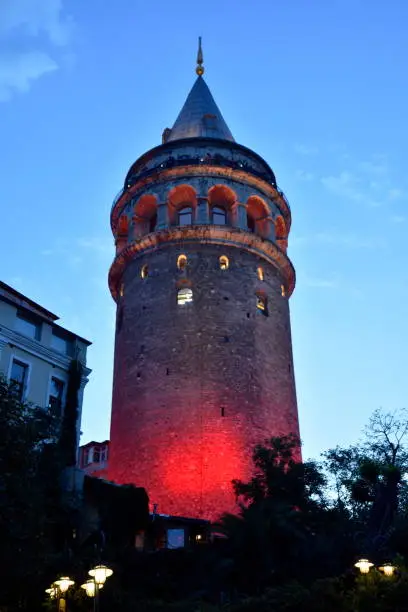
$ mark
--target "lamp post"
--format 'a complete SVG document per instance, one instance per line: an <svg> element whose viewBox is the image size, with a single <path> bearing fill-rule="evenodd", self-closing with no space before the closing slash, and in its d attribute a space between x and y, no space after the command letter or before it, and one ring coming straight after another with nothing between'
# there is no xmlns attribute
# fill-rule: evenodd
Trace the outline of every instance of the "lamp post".
<svg viewBox="0 0 408 612"><path fill-rule="evenodd" d="M108 577L112 576L113 572L111 569L104 565L97 565L88 572L92 578L88 580L83 584L81 586L89 597L93 597L93 604L94 612L99 612L99 591L104 585ZM53 582L50 588L46 589L46 593L49 595L50 599L56 599L57 607L58 612L67 612L65 595L68 590L75 582L68 577L65 576Z"/></svg>
<svg viewBox="0 0 408 612"><path fill-rule="evenodd" d="M355 567L357 567L360 571L360 573L364 574L368 574L370 570L370 569L374 564L369 561L370 560L365 559L361 559L355 563Z"/></svg>
<svg viewBox="0 0 408 612"><path fill-rule="evenodd" d="M361 559L353 565L358 568L361 574L369 574L371 567L374 567L374 564L367 559ZM394 575L396 567L390 563L386 563L378 567L378 570L382 572L385 576L390 577Z"/></svg>
<svg viewBox="0 0 408 612"><path fill-rule="evenodd" d="M49 589L46 589L46 591L49 595L51 599L56 599L57 607L58 612L66 612L66 602L65 595L69 588L74 585L74 581L68 577L64 576L53 582L53 583Z"/></svg>
<svg viewBox="0 0 408 612"><path fill-rule="evenodd" d="M89 595L94 597L94 612L99 612L99 591L105 583L108 577L112 576L113 572L111 569L104 565L98 565L87 572L92 578L92 580L88 581L82 586L86 589L85 585L93 582L94 586L92 595ZM89 594L87 590L87 594ZM87 588L90 589L90 587Z"/></svg>

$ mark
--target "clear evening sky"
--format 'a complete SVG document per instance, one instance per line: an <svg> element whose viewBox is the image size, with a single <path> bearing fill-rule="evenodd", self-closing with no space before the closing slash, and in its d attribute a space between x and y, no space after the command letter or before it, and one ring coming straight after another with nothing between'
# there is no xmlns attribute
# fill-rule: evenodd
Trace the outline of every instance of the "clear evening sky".
<svg viewBox="0 0 408 612"><path fill-rule="evenodd" d="M61 324L93 341L87 364L94 370L85 392L81 442L109 437L115 308L107 287L107 272L115 250L109 224L110 207L130 165L142 153L161 142L162 129L172 125L194 81L197 37L202 34L207 82L236 140L267 159L291 205L293 222L288 251L297 271L297 287L291 300L292 328L300 420L305 456L316 456L327 447L354 442L375 407L392 410L407 406L408 392L408 268L407 233L408 224L407 129L408 95L408 2L404 0L217 0L194 2L183 0L0 0L0 116L1 156L0 173L1 235L0 278L61 317Z"/></svg>

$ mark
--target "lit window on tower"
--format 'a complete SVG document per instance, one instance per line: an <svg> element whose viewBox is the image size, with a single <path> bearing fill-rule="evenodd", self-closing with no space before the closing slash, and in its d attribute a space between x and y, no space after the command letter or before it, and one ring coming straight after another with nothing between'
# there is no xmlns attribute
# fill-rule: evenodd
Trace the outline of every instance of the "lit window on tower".
<svg viewBox="0 0 408 612"><path fill-rule="evenodd" d="M183 270L186 268L187 264L187 256L183 254L180 254L177 260L177 266L179 270Z"/></svg>
<svg viewBox="0 0 408 612"><path fill-rule="evenodd" d="M146 264L142 266L141 271L141 278L144 279L148 277L148 267Z"/></svg>
<svg viewBox="0 0 408 612"><path fill-rule="evenodd" d="M264 281L264 273L263 268L259 266L257 269L257 274L258 278L260 281Z"/></svg>
<svg viewBox="0 0 408 612"><path fill-rule="evenodd" d="M267 301L267 300L266 296L261 295L257 295L257 307L264 315L268 316Z"/></svg>
<svg viewBox="0 0 408 612"><path fill-rule="evenodd" d="M191 289L189 288L183 288L178 291L177 296L177 301L178 305L184 305L193 301L193 293Z"/></svg>
<svg viewBox="0 0 408 612"><path fill-rule="evenodd" d="M221 270L227 270L229 267L229 261L228 257L224 256L221 256L219 259L219 265Z"/></svg>
<svg viewBox="0 0 408 612"><path fill-rule="evenodd" d="M121 283L119 292L119 296L122 297L123 297L124 293L124 285L125 284Z"/></svg>
<svg viewBox="0 0 408 612"><path fill-rule="evenodd" d="M285 287L284 285L281 285L281 293L282 297L285 297L286 296L286 292Z"/></svg>

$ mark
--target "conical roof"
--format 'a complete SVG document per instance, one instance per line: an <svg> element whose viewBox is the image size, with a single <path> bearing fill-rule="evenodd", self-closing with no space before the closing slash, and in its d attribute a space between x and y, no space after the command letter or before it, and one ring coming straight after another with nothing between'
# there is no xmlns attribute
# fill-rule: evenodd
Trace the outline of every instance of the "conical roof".
<svg viewBox="0 0 408 612"><path fill-rule="evenodd" d="M234 141L233 137L203 77L200 75L196 80L186 100L186 101L165 141L167 142L187 138L206 137Z"/></svg>

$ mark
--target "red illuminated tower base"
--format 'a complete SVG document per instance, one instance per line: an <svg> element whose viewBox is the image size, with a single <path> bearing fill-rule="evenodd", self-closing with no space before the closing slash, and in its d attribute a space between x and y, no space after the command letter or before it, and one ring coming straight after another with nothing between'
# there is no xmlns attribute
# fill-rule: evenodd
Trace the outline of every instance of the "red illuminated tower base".
<svg viewBox="0 0 408 612"><path fill-rule="evenodd" d="M274 435L299 433L292 354L288 298L294 289L294 270L286 254L291 218L288 203L277 187L274 174L262 158L234 140L200 73L173 128L164 132L163 144L145 154L132 166L126 178L125 187L113 205L111 221L118 251L110 272L110 288L117 305L117 315L109 477L119 483L132 483L146 488L151 502L162 513L215 520L224 512L236 510L231 480L251 478L253 446Z"/></svg>

